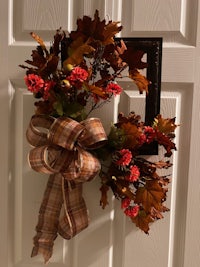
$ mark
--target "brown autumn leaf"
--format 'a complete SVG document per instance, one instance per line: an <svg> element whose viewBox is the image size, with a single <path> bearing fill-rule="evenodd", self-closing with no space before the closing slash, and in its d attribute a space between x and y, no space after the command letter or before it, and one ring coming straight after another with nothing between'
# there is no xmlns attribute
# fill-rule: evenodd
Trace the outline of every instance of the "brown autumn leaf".
<svg viewBox="0 0 200 267"><path fill-rule="evenodd" d="M152 162L149 161L141 157L137 157L135 160L136 165L138 166L140 170L141 176L155 178L156 174L156 168L157 167L153 166Z"/></svg>
<svg viewBox="0 0 200 267"><path fill-rule="evenodd" d="M114 43L114 36L121 31L122 27L123 26L118 26L119 22L115 22L109 21L109 23L107 25L106 24L102 33L104 38L103 43L104 45L108 45L109 44Z"/></svg>
<svg viewBox="0 0 200 267"><path fill-rule="evenodd" d="M165 189L161 186L157 180L149 180L151 181L146 181L146 185L142 187L139 187L136 192L136 197L135 202L138 204L142 204L142 205L144 209L147 213L150 213L152 208L153 207L159 211L162 210L162 201L165 199L166 195L166 189Z"/></svg>
<svg viewBox="0 0 200 267"><path fill-rule="evenodd" d="M119 55L122 55L124 52L125 54L125 52L127 49L127 47L124 41L121 39L120 42L120 46L117 46L116 49Z"/></svg>
<svg viewBox="0 0 200 267"><path fill-rule="evenodd" d="M102 31L105 26L105 21L101 22L100 21L99 15L97 9L94 15L94 19L92 21L92 18L88 16L84 15L82 19L81 18L77 19L76 24L77 22L77 28L75 31L71 31L71 32L69 35L72 40L76 40L77 38L82 37L84 40L85 41L90 37L96 37L96 39L98 35L99 33L100 34L99 38L102 39L102 34L101 36ZM99 32L97 35L97 26L98 24L98 28Z"/></svg>
<svg viewBox="0 0 200 267"><path fill-rule="evenodd" d="M154 121L154 125L159 132L160 130L160 132L165 134L169 134L175 131L175 130L178 125L175 124L175 118L169 118L165 119L161 117L163 116L159 114L160 115L157 115Z"/></svg>
<svg viewBox="0 0 200 267"><path fill-rule="evenodd" d="M97 95L103 99L107 99L108 98L108 94L100 87L93 85L87 85L88 90L93 93Z"/></svg>
<svg viewBox="0 0 200 267"><path fill-rule="evenodd" d="M115 44L110 44L105 46L104 53L103 57L104 56L106 61L109 62L110 65L120 78L121 73L120 75L121 70L122 71L128 66L126 62L124 62L120 56L120 55L124 53L124 52L127 48L125 42L122 40L121 39L118 45L118 42L115 42Z"/></svg>
<svg viewBox="0 0 200 267"><path fill-rule="evenodd" d="M145 76L144 76L136 69L132 70L129 71L129 76L134 82L137 86L138 88L140 93L142 94L144 91L148 93L148 87L150 83Z"/></svg>
<svg viewBox="0 0 200 267"><path fill-rule="evenodd" d="M129 122L125 122L127 123L122 123L120 126L120 128L124 130L126 140L125 141L124 146L127 148L134 149L138 144L138 140L141 133L140 134L140 129L135 125Z"/></svg>
<svg viewBox="0 0 200 267"><path fill-rule="evenodd" d="M55 36L54 34L54 39L52 47L52 53L57 56L59 56L57 55L61 52L60 43L61 45L61 40L65 39L66 41L66 36L64 32L60 30L62 29L61 28L57 30Z"/></svg>
<svg viewBox="0 0 200 267"><path fill-rule="evenodd" d="M161 219L164 217L162 213L167 212L170 210L170 209L163 205L162 206L160 211L156 209L153 207L152 206L151 213L152 214L150 214L152 218L156 220Z"/></svg>
<svg viewBox="0 0 200 267"><path fill-rule="evenodd" d="M63 63L63 67L67 69L67 65L69 64L74 65L78 65L83 61L84 57L84 55L90 54L91 53L95 51L95 49L91 46L86 43L83 44L75 49L72 53L71 56L68 57Z"/></svg>
<svg viewBox="0 0 200 267"><path fill-rule="evenodd" d="M140 123L141 117L141 116L134 113L136 112L130 112L128 116L125 116L124 113L120 112L118 115L118 121L115 125L118 127L124 123L130 122L130 123L135 125L137 126L141 126L141 121Z"/></svg>
<svg viewBox="0 0 200 267"><path fill-rule="evenodd" d="M48 74L53 73L56 71L59 61L59 57L53 54L50 54L47 61L45 67L44 65L42 69L41 67L41 72L48 73Z"/></svg>
<svg viewBox="0 0 200 267"><path fill-rule="evenodd" d="M175 150L176 150L176 146L175 143L172 142L168 136L167 136L161 132L160 131L156 131L156 137L158 144L162 145L166 149L166 153L164 154L166 157L170 157L172 154L172 149Z"/></svg>
<svg viewBox="0 0 200 267"><path fill-rule="evenodd" d="M162 219L163 217L162 213L153 207L152 206L151 213L151 217L155 219Z"/></svg>
<svg viewBox="0 0 200 267"><path fill-rule="evenodd" d="M149 223L153 222L154 221L150 214L148 214L143 210L141 211L139 211L138 215L135 217L131 217L132 222L136 224L137 228L138 227L147 234L148 234L150 228L149 227Z"/></svg>
<svg viewBox="0 0 200 267"><path fill-rule="evenodd" d="M72 41L68 47L68 51L66 52L68 52L68 56L71 56L76 49L83 45L84 45L85 42L84 41L82 37L81 37L77 38L78 39ZM88 42L87 43L88 45Z"/></svg>
<svg viewBox="0 0 200 267"><path fill-rule="evenodd" d="M161 160L157 162L153 162L152 165L153 166L157 167L155 168L163 169L167 169L172 166L172 163L169 161L165 161Z"/></svg>
<svg viewBox="0 0 200 267"><path fill-rule="evenodd" d="M109 187L107 185L103 184L100 188L101 194L100 205L103 209L109 204L108 199L107 192L109 189Z"/></svg>
<svg viewBox="0 0 200 267"><path fill-rule="evenodd" d="M147 63L142 61L142 58L145 53L145 52L141 50L137 50L133 47L127 46L127 49L124 50L124 53L120 55L120 56L124 62L126 62L129 66L129 70L132 71L136 69L142 69L147 68L148 64Z"/></svg>
<svg viewBox="0 0 200 267"><path fill-rule="evenodd" d="M126 197L130 199L134 200L135 198L134 194L132 192L129 187L129 182L125 180L121 179L115 179L113 178L111 183L110 185L112 189L114 194L115 194L116 198L122 198Z"/></svg>
<svg viewBox="0 0 200 267"><path fill-rule="evenodd" d="M36 67L38 68L42 68L46 63L46 58L37 50L33 50L32 53L32 62L31 60L27 60L25 61L26 63Z"/></svg>
<svg viewBox="0 0 200 267"><path fill-rule="evenodd" d="M159 184L166 187L171 181L171 179L166 176L158 176L158 178L157 178L159 182Z"/></svg>
<svg viewBox="0 0 200 267"><path fill-rule="evenodd" d="M32 57L32 62L31 60L27 60L25 61L26 63L36 67L38 68L34 70L37 74L43 77L45 77L52 73L56 71L58 65L59 59L59 57L54 55L55 54L51 54L47 57L42 56L35 50L33 50ZM26 66L20 65L22 67L32 70L32 68Z"/></svg>
<svg viewBox="0 0 200 267"><path fill-rule="evenodd" d="M83 19L78 19L77 22L77 30L70 33L70 38L73 40L78 39L76 38L82 37L85 42L88 38L92 38L95 41L99 41L103 43L105 45L112 43L114 43L114 39L113 39L116 33L120 32L122 28L122 26L118 26L118 22L114 22L110 21L107 24L105 19L101 21L100 19L98 10L96 10L94 15L94 19L92 21L92 18L88 16L84 16Z"/></svg>
<svg viewBox="0 0 200 267"><path fill-rule="evenodd" d="M32 37L41 45L36 47L38 48L36 50L32 50L32 55L31 53L32 60L26 60L25 62L30 65L35 67L35 68L23 65L20 65L20 67L27 69L28 69L27 73L32 73L32 72L36 73L44 78L49 76L49 74L51 74L55 72L57 68L59 60L59 58L56 54L52 53L48 54L50 53L46 50L46 47L43 41L37 34L33 33L31 33Z"/></svg>
<svg viewBox="0 0 200 267"><path fill-rule="evenodd" d="M113 44L108 44L110 45L106 45L105 47L103 56L108 63L109 61L110 66L112 67L115 72L117 72L122 69L125 68L126 63L121 59L118 50L117 52L118 47ZM120 50L120 47L119 48Z"/></svg>

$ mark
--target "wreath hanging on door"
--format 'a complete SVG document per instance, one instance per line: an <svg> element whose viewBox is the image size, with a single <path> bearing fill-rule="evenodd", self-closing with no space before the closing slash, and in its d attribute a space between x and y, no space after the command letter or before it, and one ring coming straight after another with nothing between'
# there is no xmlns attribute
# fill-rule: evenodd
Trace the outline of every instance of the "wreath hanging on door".
<svg viewBox="0 0 200 267"><path fill-rule="evenodd" d="M50 175L41 205L32 254L33 257L39 253L43 254L46 263L52 255L54 241L58 233L64 238L70 239L88 226L88 216L86 204L82 196L82 184L93 179L98 173L101 181L100 192L101 190L100 205L104 210L108 204L107 191L111 190L116 198L121 201L121 206L124 213L134 223L147 234L149 230L149 224L163 217L163 212L170 210L164 205L166 198L167 186L170 181L169 176L158 175L158 169L166 169L172 166L169 160L161 160L157 162L152 162L139 155L142 146L156 141L159 145L164 147L164 153L163 158L171 156L176 147L173 141L176 126L175 119L164 119L161 115L157 115L151 126L147 126L134 112L127 114L119 114L118 121L111 126L110 132L106 134L103 125L99 118L91 117L93 110L99 109L117 95L120 95L123 90L116 80L123 79L123 70L128 69L129 79L136 84L140 93L148 93L148 86L150 82L140 73L139 69L148 67L146 63L142 61L143 51L137 51L133 54L126 46L124 42L116 43L114 38L122 29L118 22L100 20L97 10L93 19L87 16L77 20L77 30L70 32L68 38L62 29L57 30L49 50L38 35L32 32L31 36L38 42L37 48L32 51L32 60L25 61L28 65L19 65L27 71L24 79L28 89L37 100L35 104L36 110L30 121L26 134L28 142L33 146L29 154L29 163L33 170Z"/></svg>

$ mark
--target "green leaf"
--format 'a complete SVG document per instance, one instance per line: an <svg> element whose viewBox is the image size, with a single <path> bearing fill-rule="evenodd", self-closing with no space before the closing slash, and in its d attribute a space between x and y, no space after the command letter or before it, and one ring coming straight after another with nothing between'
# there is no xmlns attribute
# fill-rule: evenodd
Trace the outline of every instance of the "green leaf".
<svg viewBox="0 0 200 267"><path fill-rule="evenodd" d="M54 103L53 106L53 107L56 111L59 116L63 116L64 112L63 111L63 107L61 103L61 102L58 101Z"/></svg>
<svg viewBox="0 0 200 267"><path fill-rule="evenodd" d="M122 147L126 139L124 132L124 130L122 129L120 129L114 126L111 126L111 128L108 138L108 142L111 147L118 148L118 149Z"/></svg>
<svg viewBox="0 0 200 267"><path fill-rule="evenodd" d="M65 115L70 117L78 121L80 121L86 119L87 116L85 110L83 106L76 102L77 103L70 103L66 105L64 113L65 113Z"/></svg>

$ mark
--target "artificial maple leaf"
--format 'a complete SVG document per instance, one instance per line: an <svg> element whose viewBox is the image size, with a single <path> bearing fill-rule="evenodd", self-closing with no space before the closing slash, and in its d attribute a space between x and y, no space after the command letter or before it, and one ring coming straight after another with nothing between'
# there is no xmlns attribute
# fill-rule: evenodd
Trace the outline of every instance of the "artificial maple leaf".
<svg viewBox="0 0 200 267"><path fill-rule="evenodd" d="M54 35L54 40L53 45L51 49L52 49L52 53L55 55L58 55L60 52L60 42L62 45L61 40L64 38L66 38L65 33L61 31L61 28L57 30L55 36Z"/></svg>
<svg viewBox="0 0 200 267"><path fill-rule="evenodd" d="M108 98L108 94L100 87L93 85L89 85L87 86L89 91L95 94L103 99L107 99Z"/></svg>
<svg viewBox="0 0 200 267"><path fill-rule="evenodd" d="M52 54L50 54L46 62L42 67L37 70L39 71L37 71L40 76L45 77L45 76L47 77L51 74L55 72L57 68L59 60L59 57Z"/></svg>
<svg viewBox="0 0 200 267"><path fill-rule="evenodd" d="M161 168L167 169L172 166L172 162L171 164L170 161L165 161L161 160L157 162L153 162L152 165L153 166L155 166L156 168L163 169Z"/></svg>
<svg viewBox="0 0 200 267"><path fill-rule="evenodd" d="M42 48L40 47L42 46L37 46L37 49L36 50L32 50L32 55L31 53L32 60L33 61L29 60L24 61L28 64L38 68L38 69L42 67L46 62L46 58L44 57L44 53ZM32 69L34 68L23 65L18 65L21 67L25 69L27 69L31 72L29 73L36 72L37 72L37 69Z"/></svg>
<svg viewBox="0 0 200 267"><path fill-rule="evenodd" d="M108 181L110 182L108 183L112 190L116 198L122 198L126 197L132 200L136 199L135 198L134 194L131 191L129 187L129 182L123 179L115 178L117 177L112 176L112 180Z"/></svg>
<svg viewBox="0 0 200 267"><path fill-rule="evenodd" d="M176 146L175 143L172 142L168 136L167 136L161 132L157 131L156 132L156 138L158 142L158 144L163 145L166 150L166 153L164 154L166 157L170 157L172 154L172 149L175 150L176 150Z"/></svg>
<svg viewBox="0 0 200 267"><path fill-rule="evenodd" d="M130 112L128 116L125 116L124 113L120 112L118 116L118 121L115 125L119 128L123 123L131 122L130 123L137 126L141 126L141 123L139 121L141 120L141 116L140 115L136 115L134 112Z"/></svg>
<svg viewBox="0 0 200 267"><path fill-rule="evenodd" d="M77 38L81 37L86 41L89 37L93 37L93 36L98 34L96 34L97 24L100 29L101 29L100 32L101 32L105 25L105 21L104 20L101 24L100 21L100 19L98 13L97 9L94 15L94 20L91 19L91 17L85 15L82 19L77 19L77 28L75 31L71 31L71 32L69 35L72 40L76 40Z"/></svg>
<svg viewBox="0 0 200 267"><path fill-rule="evenodd" d="M79 46L72 52L71 56L70 56L63 62L63 66L66 70L68 65L69 64L73 65L77 65L81 64L81 63L84 59L84 55L90 54L95 51L95 49L87 43L85 43Z"/></svg>
<svg viewBox="0 0 200 267"><path fill-rule="evenodd" d="M46 62L46 60L43 56L39 55L39 53L35 50L33 50L32 53L32 59L34 60L30 61L32 60L28 60L24 61L28 64L38 68L38 69L44 66Z"/></svg>
<svg viewBox="0 0 200 267"><path fill-rule="evenodd" d="M104 39L103 42L104 45L107 45L111 43L114 43L114 36L121 31L122 27L123 26L118 26L119 22L115 22L109 21L110 22L106 25L105 26L102 34L103 34Z"/></svg>
<svg viewBox="0 0 200 267"><path fill-rule="evenodd" d="M144 76L136 69L132 70L129 71L129 76L134 82L137 86L139 90L139 91L142 95L143 91L146 91L148 94L148 87L150 83L145 76Z"/></svg>
<svg viewBox="0 0 200 267"><path fill-rule="evenodd" d="M103 78L98 80L98 81L95 82L95 86L98 87L105 87L106 84L107 86L108 81L112 79L112 76L109 74L106 75L106 73L102 76L105 76Z"/></svg>
<svg viewBox="0 0 200 267"><path fill-rule="evenodd" d="M82 37L81 37L77 38L78 39L72 41L68 47L68 51L66 52L68 52L68 56L71 56L75 50L81 46L85 43ZM88 45L88 42L87 43Z"/></svg>
<svg viewBox="0 0 200 267"><path fill-rule="evenodd" d="M141 176L153 178L155 178L156 172L155 174L156 168L151 162L146 160L147 159L141 158L139 158L139 157L135 159L135 164L137 165L140 170Z"/></svg>
<svg viewBox="0 0 200 267"><path fill-rule="evenodd" d="M77 30L70 33L70 38L73 40L78 39L76 38L82 37L85 42L88 38L92 38L94 41L98 41L102 42L102 44L106 45L114 42L114 38L115 34L121 31L122 27L123 26L117 26L118 22L114 22L110 21L106 24L106 23L105 19L101 21L100 19L98 10L96 10L94 15L94 19L93 20L88 16L84 16L83 19L78 19L77 22Z"/></svg>
<svg viewBox="0 0 200 267"><path fill-rule="evenodd" d="M32 51L32 60L26 60L25 62L30 65L35 67L34 69L31 67L20 65L20 67L28 69L27 73L32 73L32 72L36 73L42 77L43 78L45 78L49 76L49 74L51 74L55 72L57 68L59 60L59 57L53 54L48 54L48 56L44 56L43 50L42 50L41 46L38 46L37 49Z"/></svg>
<svg viewBox="0 0 200 267"><path fill-rule="evenodd" d="M100 205L103 209L109 204L107 194L108 189L109 191L109 187L107 185L103 184L100 188L101 194Z"/></svg>
<svg viewBox="0 0 200 267"><path fill-rule="evenodd" d="M125 138L126 138L124 143L124 147L128 148L133 149L138 145L138 139L141 133L139 128L135 125L129 122L125 123L122 123L120 126L120 127L124 132Z"/></svg>
<svg viewBox="0 0 200 267"><path fill-rule="evenodd" d="M152 206L151 213L151 217L155 219L162 219L163 217L162 213L153 207Z"/></svg>
<svg viewBox="0 0 200 267"><path fill-rule="evenodd" d="M122 46L123 48L117 45L116 41L115 44L109 44L104 47L103 59L104 58L109 63L110 67L112 67L115 72L115 75L119 70L123 70L127 64L124 62L123 61L120 56L120 48L122 53L123 52L125 48ZM122 41L124 44L124 45L126 44Z"/></svg>
<svg viewBox="0 0 200 267"><path fill-rule="evenodd" d="M120 55L124 54L127 49L127 47L124 41L121 39L120 42L120 46L117 46L116 49L119 55Z"/></svg>
<svg viewBox="0 0 200 267"><path fill-rule="evenodd" d="M127 46L127 49L125 49L123 54L120 55L120 56L124 62L125 61L128 64L130 72L131 71L137 69L142 69L147 68L148 64L147 63L142 61L142 57L144 56L145 52L141 50L137 50L132 47Z"/></svg>
<svg viewBox="0 0 200 267"><path fill-rule="evenodd" d="M150 214L148 214L143 210L141 211L139 211L138 215L135 217L131 217L132 222L136 224L137 228L138 227L147 234L148 234L150 227L149 229L149 224L154 221Z"/></svg>
<svg viewBox="0 0 200 267"><path fill-rule="evenodd" d="M167 186L171 181L171 179L165 176L158 176L157 180L158 179L159 180L159 184L162 186Z"/></svg>
<svg viewBox="0 0 200 267"><path fill-rule="evenodd" d="M146 183L143 187L139 187L136 192L136 197L135 202L142 205L144 209L147 213L151 212L152 207L160 211L162 206L162 203L166 196L166 190L161 186L157 180L149 180L151 181L146 181Z"/></svg>
<svg viewBox="0 0 200 267"><path fill-rule="evenodd" d="M158 115L157 115L154 121L154 127L156 127L156 129L162 133L167 134L169 134L175 131L175 130L178 125L175 124L175 118L170 118L164 119L160 114Z"/></svg>

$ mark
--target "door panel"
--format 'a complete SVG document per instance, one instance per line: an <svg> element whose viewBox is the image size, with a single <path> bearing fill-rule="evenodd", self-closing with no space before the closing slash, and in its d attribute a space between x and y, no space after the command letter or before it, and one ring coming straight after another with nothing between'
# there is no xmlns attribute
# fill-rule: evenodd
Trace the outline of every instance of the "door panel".
<svg viewBox="0 0 200 267"><path fill-rule="evenodd" d="M0 202L2 215L0 222L1 237L0 242L0 257L2 266L8 267L43 266L43 261L41 257L30 258L35 226L37 222L38 211L48 177L34 172L29 167L27 161L27 155L29 148L25 138L25 131L34 109L33 104L34 100L31 94L27 93L23 81L24 71L17 66L30 57L31 51L35 45L28 33L32 31L37 32L47 43L51 40L55 30L61 26L65 30L70 31L76 27L76 18L85 15L93 16L95 9L99 9L102 18L122 21L123 26L122 37L163 37L162 89L161 100L161 114L165 117L176 117L181 126L176 133L176 141L178 149L172 160L174 165L171 171L173 179L168 194L167 206L170 207L170 212L166 213L164 219L153 224L148 236L139 230L123 215L119 202L109 195L109 206L104 211L99 207L100 191L99 193L100 182L98 178L84 185L84 196L89 211L90 221L90 226L73 239L67 242L58 237L55 242L54 253L50 261L52 267L59 267L63 266L72 267L147 267L198 267L200 263L199 242L200 231L198 226L199 214L196 209L200 193L198 177L200 170L199 157L200 149L198 139L200 121L199 114L199 69L200 65L199 48L199 1L167 0L66 0L27 0L11 1L2 0L0 4L0 30L2 38L0 42L0 57L1 61L0 70L0 115L2 126L0 142L1 181L0 188ZM123 85L125 91L121 98L114 101L103 107L100 112L92 114L101 118L108 132L111 121L116 121L118 111L128 112L133 110L144 117L144 96L139 95L137 91L130 88L130 84L126 81ZM151 160L159 156L151 156Z"/></svg>

